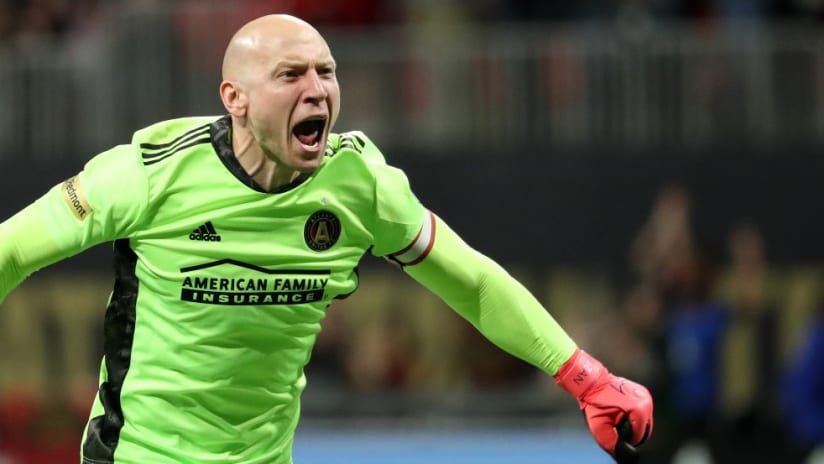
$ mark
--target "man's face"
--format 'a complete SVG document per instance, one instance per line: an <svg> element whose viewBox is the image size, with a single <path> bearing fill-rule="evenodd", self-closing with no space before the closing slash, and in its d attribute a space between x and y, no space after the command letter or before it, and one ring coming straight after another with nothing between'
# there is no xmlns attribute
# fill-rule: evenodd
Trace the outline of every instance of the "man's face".
<svg viewBox="0 0 824 464"><path fill-rule="evenodd" d="M311 30L275 39L265 44L260 44L259 52L252 56L248 65L255 71L249 74L246 91L248 98L247 125L266 156L284 166L302 172L311 172L321 164L325 152L327 136L338 115L340 103L340 93L335 71L335 64L330 51L324 40Z"/></svg>

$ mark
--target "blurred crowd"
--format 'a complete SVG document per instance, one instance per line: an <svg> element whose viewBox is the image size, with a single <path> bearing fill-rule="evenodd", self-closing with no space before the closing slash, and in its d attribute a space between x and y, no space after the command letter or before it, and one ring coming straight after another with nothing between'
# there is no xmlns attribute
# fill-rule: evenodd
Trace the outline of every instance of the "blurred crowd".
<svg viewBox="0 0 824 464"><path fill-rule="evenodd" d="M434 0L238 0L233 3L233 10L245 17L274 11L294 13L321 27L365 27L395 24L424 22L432 20L463 22L526 21L572 21L619 18L629 16L655 19L708 21L729 19L808 18L818 23L824 16L824 2L817 0L624 0L609 2L597 0L582 0L574 2L555 2L539 0ZM105 2L98 0L0 0L0 41L29 36L49 36L58 38L85 28L108 9L138 9L157 0L113 0ZM183 10L199 8L210 1L174 0L167 3Z"/></svg>
<svg viewBox="0 0 824 464"><path fill-rule="evenodd" d="M824 442L824 302L817 294L808 312L795 310L786 292L779 290L775 269L771 269L765 240L757 224L742 222L731 229L726 237L702 237L695 233L689 192L676 184L661 191L646 222L632 245L632 263L638 280L628 293L623 314L649 363L634 363L626 368L651 386L658 401L656 414L658 433L648 462L670 462L678 451L699 444L715 463L737 462L760 463L802 463L811 450Z"/></svg>

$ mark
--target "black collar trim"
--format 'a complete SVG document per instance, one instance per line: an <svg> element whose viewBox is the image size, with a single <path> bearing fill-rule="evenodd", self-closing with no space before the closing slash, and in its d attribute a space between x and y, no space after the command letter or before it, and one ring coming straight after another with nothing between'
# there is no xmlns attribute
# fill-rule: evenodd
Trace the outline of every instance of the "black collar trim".
<svg viewBox="0 0 824 464"><path fill-rule="evenodd" d="M231 115L226 115L213 122L210 126L210 133L212 146L225 167L240 181L245 185L254 190L263 193L282 193L293 189L301 184L311 176L311 174L303 173L290 183L282 186L272 191L267 191L256 182L243 168L240 164L233 150L231 140L232 134Z"/></svg>

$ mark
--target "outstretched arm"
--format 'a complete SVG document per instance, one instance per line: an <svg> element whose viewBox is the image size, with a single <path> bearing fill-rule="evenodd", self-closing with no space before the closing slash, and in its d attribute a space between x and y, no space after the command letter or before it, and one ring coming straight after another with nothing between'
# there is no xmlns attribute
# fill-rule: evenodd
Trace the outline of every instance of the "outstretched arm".
<svg viewBox="0 0 824 464"><path fill-rule="evenodd" d="M431 249L426 257L417 264L404 266L405 272L441 298L492 342L502 349L538 367L551 375L556 374L563 363L571 357L576 348L575 343L528 290L491 259L471 248L437 216L431 215L434 227Z"/></svg>
<svg viewBox="0 0 824 464"><path fill-rule="evenodd" d="M584 412L590 429L599 445L620 462L631 462L638 456L634 447L644 442L652 431L652 399L646 388L629 380L614 376L599 362L577 347L575 343L531 293L494 261L473 249L435 215L431 214L424 225L424 230L412 246L413 254L407 249L393 256L404 265L405 272L440 297L452 308L472 324L488 339L502 349L538 367L555 378L556 382L576 399Z"/></svg>
<svg viewBox="0 0 824 464"><path fill-rule="evenodd" d="M30 274L48 265L70 256L80 251L82 242L80 222L75 217L62 192L66 187L66 183L55 187L33 203L0 224L0 302Z"/></svg>
<svg viewBox="0 0 824 464"><path fill-rule="evenodd" d="M80 173L53 187L33 203L0 224L0 302L30 274L44 267L74 255L97 244L123 236L138 219L147 202L147 183L138 160L129 146L118 146L92 158Z"/></svg>
<svg viewBox="0 0 824 464"><path fill-rule="evenodd" d="M38 213L38 207L35 203L4 222L0 224L0 303L4 300L5 296L29 275L39 269L62 258L59 245L52 237L50 232Z"/></svg>

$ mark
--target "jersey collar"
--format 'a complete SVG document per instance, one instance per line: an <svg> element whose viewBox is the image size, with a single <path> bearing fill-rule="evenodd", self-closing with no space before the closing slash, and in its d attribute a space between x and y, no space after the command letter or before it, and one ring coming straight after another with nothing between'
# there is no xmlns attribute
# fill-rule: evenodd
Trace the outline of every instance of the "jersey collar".
<svg viewBox="0 0 824 464"><path fill-rule="evenodd" d="M302 173L290 183L282 186L270 192L262 188L243 168L237 158L233 150L231 140L231 115L225 115L213 122L210 126L211 143L216 153L226 168L239 180L244 184L256 191L263 193L282 193L293 189L301 184L312 175L309 173Z"/></svg>

